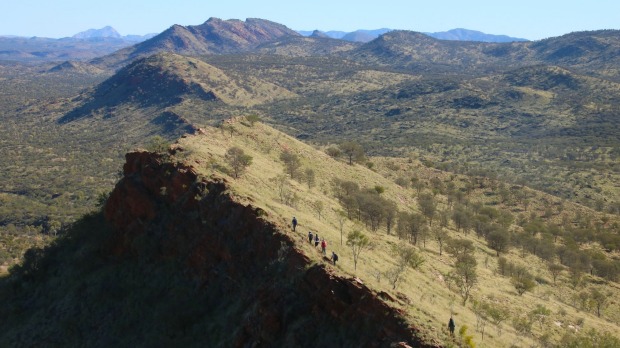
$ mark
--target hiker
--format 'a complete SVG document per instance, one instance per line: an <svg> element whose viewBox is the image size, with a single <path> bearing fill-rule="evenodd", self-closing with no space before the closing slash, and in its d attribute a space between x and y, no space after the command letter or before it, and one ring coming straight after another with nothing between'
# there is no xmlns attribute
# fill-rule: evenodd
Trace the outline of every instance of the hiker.
<svg viewBox="0 0 620 348"><path fill-rule="evenodd" d="M319 233L315 234L315 247L317 247L319 245L320 241L318 234Z"/></svg>
<svg viewBox="0 0 620 348"><path fill-rule="evenodd" d="M453 321L452 315L449 320L448 326L450 333L451 336L454 336L455 324L454 319Z"/></svg>
<svg viewBox="0 0 620 348"><path fill-rule="evenodd" d="M327 243L324 238L323 238L321 242L321 247L323 255L326 256L326 251Z"/></svg>
<svg viewBox="0 0 620 348"><path fill-rule="evenodd" d="M292 222L292 227L294 232L295 232L297 224L298 224L297 221L296 217L293 217Z"/></svg>
<svg viewBox="0 0 620 348"><path fill-rule="evenodd" d="M308 236L309 242L312 243L313 239L313 234L310 230L308 234Z"/></svg>
<svg viewBox="0 0 620 348"><path fill-rule="evenodd" d="M334 252L332 252L332 258L331 256L334 266L336 265L336 261L338 261L338 255Z"/></svg>

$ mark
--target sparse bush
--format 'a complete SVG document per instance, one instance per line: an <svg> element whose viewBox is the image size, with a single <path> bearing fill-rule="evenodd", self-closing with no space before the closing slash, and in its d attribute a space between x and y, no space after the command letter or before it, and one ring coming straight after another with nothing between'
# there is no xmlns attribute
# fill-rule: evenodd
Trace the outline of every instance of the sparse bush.
<svg viewBox="0 0 620 348"><path fill-rule="evenodd" d="M261 120L259 116L256 114L251 114L245 117L248 122L249 122L251 126L254 126L255 123L260 121Z"/></svg>
<svg viewBox="0 0 620 348"><path fill-rule="evenodd" d="M395 179L395 183L400 186L404 188L407 188L410 181L403 177L399 177Z"/></svg>
<svg viewBox="0 0 620 348"><path fill-rule="evenodd" d="M146 149L151 152L153 152L161 154L167 154L171 143L162 137L158 135L149 139L147 146L146 144Z"/></svg>
<svg viewBox="0 0 620 348"><path fill-rule="evenodd" d="M599 332L594 329L591 329L587 331L583 330L576 333L567 332L562 338L557 347L568 348L613 348L620 347L620 340L612 334L608 332Z"/></svg>
<svg viewBox="0 0 620 348"><path fill-rule="evenodd" d="M341 156L342 152L339 148L333 146L329 146L325 151L329 156L333 158L337 158Z"/></svg>
<svg viewBox="0 0 620 348"><path fill-rule="evenodd" d="M536 281L535 283L533 276L526 271L524 272L515 274L511 279L511 282L520 296L524 294L525 292L530 291L536 286Z"/></svg>
<svg viewBox="0 0 620 348"><path fill-rule="evenodd" d="M463 346L471 348L475 348L476 347L474 342L473 341L473 336L467 334L468 326L464 325L460 327L459 332L459 336Z"/></svg>

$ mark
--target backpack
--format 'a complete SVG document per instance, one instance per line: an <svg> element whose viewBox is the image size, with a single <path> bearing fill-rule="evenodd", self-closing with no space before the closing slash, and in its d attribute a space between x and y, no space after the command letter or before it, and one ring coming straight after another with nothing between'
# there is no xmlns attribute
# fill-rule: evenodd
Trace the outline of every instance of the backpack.
<svg viewBox="0 0 620 348"><path fill-rule="evenodd" d="M338 255L334 253L333 257L334 261L338 261Z"/></svg>

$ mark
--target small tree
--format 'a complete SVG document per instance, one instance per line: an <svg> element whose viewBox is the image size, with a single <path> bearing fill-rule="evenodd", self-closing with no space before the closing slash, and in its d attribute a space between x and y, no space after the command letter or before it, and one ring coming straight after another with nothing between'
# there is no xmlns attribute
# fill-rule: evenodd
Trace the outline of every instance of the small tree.
<svg viewBox="0 0 620 348"><path fill-rule="evenodd" d="M244 153L242 149L238 147L233 147L228 149L226 153L225 157L230 166L232 167L235 178L237 178L246 168L248 166L252 163L252 157Z"/></svg>
<svg viewBox="0 0 620 348"><path fill-rule="evenodd" d="M347 155L349 165L352 165L353 161L359 162L364 159L364 151L362 147L359 143L351 141L347 141L339 145L339 148L346 157Z"/></svg>
<svg viewBox="0 0 620 348"><path fill-rule="evenodd" d="M420 236L422 229L427 228L424 216L418 213L399 212L398 217L397 233L399 237L406 238L414 245L417 245L418 239Z"/></svg>
<svg viewBox="0 0 620 348"><path fill-rule="evenodd" d="M359 192L354 197L356 203L358 215L358 219L363 220L370 228L373 232L377 231L382 221L385 214L386 205L386 200L373 191Z"/></svg>
<svg viewBox="0 0 620 348"><path fill-rule="evenodd" d="M370 242L368 237L358 230L354 230L348 234L346 243L351 249L353 254L354 266L355 271L361 253L365 248L369 246Z"/></svg>
<svg viewBox="0 0 620 348"><path fill-rule="evenodd" d="M547 264L548 269L552 276L554 284L556 283L556 280L557 278L563 270L564 268L563 266L554 262L551 262Z"/></svg>
<svg viewBox="0 0 620 348"><path fill-rule="evenodd" d="M550 310L543 305L538 304L536 308L529 313L529 315L532 321L534 320L538 322L542 331L543 327L543 326L547 319L551 314L551 310Z"/></svg>
<svg viewBox="0 0 620 348"><path fill-rule="evenodd" d="M281 202L285 204L286 198L286 197L290 195L290 184L286 174L281 174L269 180L275 183L278 194Z"/></svg>
<svg viewBox="0 0 620 348"><path fill-rule="evenodd" d="M525 271L524 272L520 272L516 274L511 278L511 282L515 288L519 296L523 295L526 291L531 291L536 285L532 275L529 272Z"/></svg>
<svg viewBox="0 0 620 348"><path fill-rule="evenodd" d="M305 178L309 189L311 189L315 186L316 180L316 178L314 170L310 168L306 168L305 173Z"/></svg>
<svg viewBox="0 0 620 348"><path fill-rule="evenodd" d="M454 267L456 267L452 273L452 277L460 292L461 296L463 299L463 305L465 305L470 295L470 292L477 283L477 274L476 269L477 263L473 255L469 254L465 254L458 257Z"/></svg>
<svg viewBox="0 0 620 348"><path fill-rule="evenodd" d="M347 214L343 211L341 210L337 210L339 211L336 211L338 221L340 229L341 243L342 246L343 244L343 230L344 224L347 218Z"/></svg>
<svg viewBox="0 0 620 348"><path fill-rule="evenodd" d="M437 225L433 227L432 232L432 233L434 237L437 241L439 245L439 250L440 256L442 255L442 251L444 243L446 242L449 237L447 231L442 227Z"/></svg>
<svg viewBox="0 0 620 348"><path fill-rule="evenodd" d="M285 151L280 155L280 159L284 162L286 172L290 175L291 179L295 179L296 174L299 166L300 165L300 161L299 157L295 154L289 151Z"/></svg>
<svg viewBox="0 0 620 348"><path fill-rule="evenodd" d="M397 255L397 261L395 266L391 270L386 273L386 275L393 287L393 289L396 289L397 283L401 278L405 271L408 267L414 269L419 268L425 261L423 257L417 253L413 247L406 245L399 245L393 248L393 252Z"/></svg>
<svg viewBox="0 0 620 348"><path fill-rule="evenodd" d="M586 291L581 291L580 293L573 295L573 299L577 302L582 310L586 310L586 311L590 309L590 305L592 304L590 300L590 294Z"/></svg>
<svg viewBox="0 0 620 348"><path fill-rule="evenodd" d="M498 260L498 271L502 276L506 276L508 272L510 267L509 268L510 263L508 261L505 257L499 257Z"/></svg>
<svg viewBox="0 0 620 348"><path fill-rule="evenodd" d="M457 205L454 209L452 215L452 219L456 227L457 231L462 229L466 234L471 224L472 217L471 216L471 211L467 210L465 206L461 205Z"/></svg>
<svg viewBox="0 0 620 348"><path fill-rule="evenodd" d="M503 307L498 304L491 304L486 308L487 314L491 321L496 327L497 332L499 336L501 336L502 330L501 324L510 317L509 311L504 307Z"/></svg>
<svg viewBox="0 0 620 348"><path fill-rule="evenodd" d="M432 194L425 193L418 196L418 201L420 208L421 212L422 212L429 222L429 226L432 226L432 222L436 212L437 204L435 199Z"/></svg>
<svg viewBox="0 0 620 348"><path fill-rule="evenodd" d="M472 300L472 309L476 317L476 331L481 333L482 340L484 340L485 331L486 325L489 319L487 308L491 305L483 301Z"/></svg>
<svg viewBox="0 0 620 348"><path fill-rule="evenodd" d="M510 245L510 238L508 234L508 231L500 228L501 229L495 229L485 236L489 247L496 251L496 255L499 257L501 252L507 251Z"/></svg>
<svg viewBox="0 0 620 348"><path fill-rule="evenodd" d="M386 201L386 203L384 211L384 217L386 224L386 231L388 235L390 235L396 216L398 213L398 209L396 204L392 201Z"/></svg>
<svg viewBox="0 0 620 348"><path fill-rule="evenodd" d="M601 317L601 310L605 310L604 309L607 305L610 298L612 298L613 294L609 293L608 294L604 294L601 292L596 288L592 288L590 291L590 301L592 304L595 309L596 307L596 313L598 317Z"/></svg>
<svg viewBox="0 0 620 348"><path fill-rule="evenodd" d="M317 200L312 203L313 210L314 209L318 216L318 219L321 220L321 215L324 208L324 204L323 201Z"/></svg>
<svg viewBox="0 0 620 348"><path fill-rule="evenodd" d="M439 221L440 226L446 228L444 227L448 227L450 218L450 212L448 209L444 209L442 210L438 210L438 213L437 213Z"/></svg>
<svg viewBox="0 0 620 348"><path fill-rule="evenodd" d="M475 250L472 241L464 239L455 238L451 238L446 240L446 251L454 256L458 259L462 255L468 254L472 254Z"/></svg>
<svg viewBox="0 0 620 348"><path fill-rule="evenodd" d="M412 187L415 188L417 196L418 195L420 195L421 190L426 186L425 182L416 177L414 177L411 179L412 183Z"/></svg>

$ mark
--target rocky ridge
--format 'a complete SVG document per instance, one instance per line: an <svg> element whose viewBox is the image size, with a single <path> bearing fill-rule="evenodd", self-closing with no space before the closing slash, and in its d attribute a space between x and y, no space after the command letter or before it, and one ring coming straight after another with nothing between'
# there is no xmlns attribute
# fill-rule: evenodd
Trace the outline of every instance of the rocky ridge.
<svg viewBox="0 0 620 348"><path fill-rule="evenodd" d="M105 207L105 217L113 226L115 231L106 249L109 254L118 257L145 257L156 261L174 258L183 260L189 276L195 278L203 289L214 296L220 296L223 304L243 303L230 317L219 319L238 323L238 330L231 334L231 346L292 346L309 347L330 345L344 347L387 347L396 346L437 347L438 345L423 342L418 331L404 320L399 311L382 300L358 279L341 277L330 266L313 264L294 244L291 238L258 207L237 202L224 179L210 180L200 179L191 166L166 162L164 156L146 152L135 152L127 155L124 167L124 176L113 191ZM147 238L151 247L147 251L137 246Z"/></svg>
<svg viewBox="0 0 620 348"><path fill-rule="evenodd" d="M283 25L266 20L249 18L245 21L237 20L224 20L217 18L210 18L203 25L189 26L174 25L153 38L103 57L92 60L93 64L110 67L117 67L130 62L140 57L144 57L164 51L187 55L228 54L246 52L262 44L287 36L299 37L299 34Z"/></svg>

